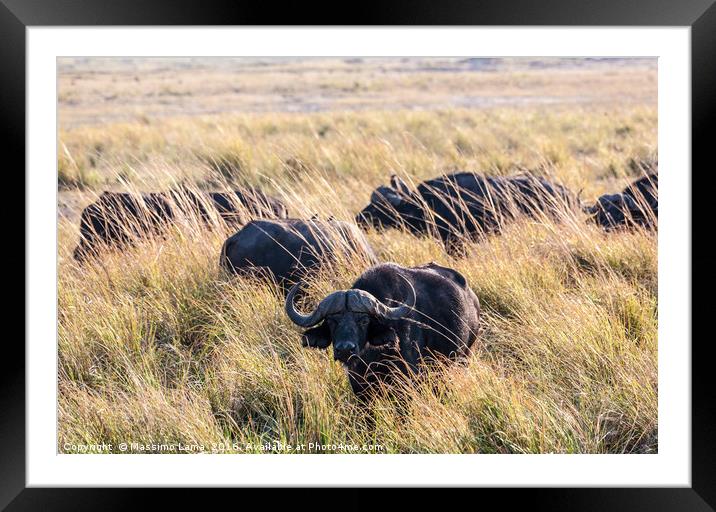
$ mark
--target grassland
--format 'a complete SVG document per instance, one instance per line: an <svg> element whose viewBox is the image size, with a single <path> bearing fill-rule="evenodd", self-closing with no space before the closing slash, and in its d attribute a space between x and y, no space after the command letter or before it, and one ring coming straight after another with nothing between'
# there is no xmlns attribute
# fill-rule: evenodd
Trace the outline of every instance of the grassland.
<svg viewBox="0 0 716 512"><path fill-rule="evenodd" d="M159 190L184 181L212 191L236 183L256 184L284 200L294 217L317 215L349 220L367 203L371 191L395 172L414 182L459 168L500 175L526 168L551 176L589 199L620 188L640 173L639 162L657 159L655 68L641 64L528 67L512 60L490 71L445 70L445 61L409 62L397 73L400 62L328 61L247 64L241 73L227 64L196 69L171 63L68 62L60 66L58 329L59 451L72 451L67 444L114 443L180 443L224 451L259 452L266 443L280 442L315 452L342 451L329 445L380 445L387 453L651 453L657 451L657 233L642 231L605 234L577 213L561 222L517 221L501 236L473 246L465 259L449 259L438 242L395 232L368 235L381 260L411 265L434 261L459 269L468 279L483 307L483 334L470 364L436 371L403 398L377 400L370 422L351 393L341 367L326 353L301 348L298 333L283 313L283 299L273 287L224 275L217 266L219 248L230 231L219 223L206 230L190 219L175 226L169 236L114 253L80 269L72 259L79 211L104 189ZM360 261L342 261L311 285L311 298L348 285L365 269ZM147 96L171 84L183 93ZM286 103L320 105L286 113Z"/></svg>

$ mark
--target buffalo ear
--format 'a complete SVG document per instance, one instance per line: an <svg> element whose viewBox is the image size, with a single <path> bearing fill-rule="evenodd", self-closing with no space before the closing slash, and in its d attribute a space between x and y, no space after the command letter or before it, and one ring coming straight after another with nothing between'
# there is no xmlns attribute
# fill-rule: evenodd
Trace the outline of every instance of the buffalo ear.
<svg viewBox="0 0 716 512"><path fill-rule="evenodd" d="M301 342L303 347L307 347L325 349L330 345L330 331L323 323L322 325L306 330L301 337Z"/></svg>
<svg viewBox="0 0 716 512"><path fill-rule="evenodd" d="M393 174L390 179L391 187L400 193L407 195L410 195L410 189L406 182L401 178L397 175Z"/></svg>

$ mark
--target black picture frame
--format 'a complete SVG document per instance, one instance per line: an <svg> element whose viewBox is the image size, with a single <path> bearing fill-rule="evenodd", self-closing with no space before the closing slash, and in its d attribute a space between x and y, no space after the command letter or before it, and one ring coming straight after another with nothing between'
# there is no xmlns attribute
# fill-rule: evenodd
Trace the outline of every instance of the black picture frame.
<svg viewBox="0 0 716 512"><path fill-rule="evenodd" d="M716 110L716 0L604 0L598 3L592 0L452 0L439 2L423 0L402 4L395 1L364 1L353 4L317 4L312 7L301 1L281 7L275 4L232 1L163 0L0 0L0 142L5 162L14 161L17 169L25 167L25 66L26 60L25 29L32 26L142 25L386 25L679 26L691 26L692 118L692 169L701 169L700 174L691 171L692 201L692 268L709 269L713 261L704 249L711 236L695 237L695 233L709 233L713 230L698 230L699 219L708 218L703 210L709 188L694 186L696 177L706 174L711 159L711 136ZM693 285L692 297L692 486L688 488L610 488L564 489L480 490L481 496L501 492L500 500L523 501L532 509L567 510L714 510L716 506L716 393L710 379L712 361L709 357L712 336L694 336L696 327L702 324L711 301L697 300L696 287L710 288L713 272L705 271ZM10 345L8 336L4 351L0 404L0 507L8 510L47 509L116 509L146 501L145 491L118 489L50 489L26 488L25 455L25 355L22 347ZM362 490L343 491L336 506L364 507L373 500ZM288 504L306 500L316 504L315 490L292 491ZM167 502L187 499L185 490L165 493ZM403 505L425 500L420 492L414 492ZM270 497L272 505L278 505L275 494Z"/></svg>

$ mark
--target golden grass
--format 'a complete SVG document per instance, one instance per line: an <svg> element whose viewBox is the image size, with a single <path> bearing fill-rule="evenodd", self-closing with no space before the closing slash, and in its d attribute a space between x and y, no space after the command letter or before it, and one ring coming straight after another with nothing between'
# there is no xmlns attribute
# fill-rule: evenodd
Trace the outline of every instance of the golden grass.
<svg viewBox="0 0 716 512"><path fill-rule="evenodd" d="M509 227L504 234L472 247L466 259L450 260L437 240L416 238L397 231L368 235L381 260L413 265L433 260L456 268L465 274L483 306L483 330L479 348L467 366L453 367L427 377L427 384L396 398L379 400L369 421L353 397L342 369L326 353L300 348L298 332L284 316L282 296L270 286L224 275L218 268L218 251L229 232L222 225L208 231L196 223L182 223L163 239L146 242L123 252L109 252L96 262L79 269L71 259L77 225L63 218L60 227L59 316L60 450L66 443L131 442L180 443L230 447L230 451L261 451L262 444L278 441L294 446L339 445L381 444L386 452L648 452L657 449L656 235L646 231L606 234L578 219L557 223L522 220ZM310 171L292 187L280 181L272 185L294 214L351 217L377 181L370 173L349 175L348 183ZM310 287L315 298L333 289L347 287L365 268L365 262L344 260Z"/></svg>
<svg viewBox="0 0 716 512"><path fill-rule="evenodd" d="M287 443L380 443L388 452L612 452L653 451L656 447L656 247L652 233L605 235L590 227L574 233L557 227L520 225L478 247L465 260L449 261L434 241L414 239L406 234L372 235L382 259L410 264L435 259L463 271L483 304L484 333L469 366L445 369L443 377L410 393L404 406L386 399L376 404L376 429L370 430L340 368L326 353L300 348L298 334L283 314L283 299L270 287L220 274L215 258L223 238L216 232L148 243L128 254L108 254L100 263L80 270L67 261L60 268L60 443L145 441L220 444L256 445L277 440ZM363 269L345 263L320 284L325 290L347 286ZM644 273L625 272L624 268L648 268ZM415 262L401 257L409 247ZM584 267L585 254L594 264Z"/></svg>
<svg viewBox="0 0 716 512"><path fill-rule="evenodd" d="M469 247L467 258L452 260L438 241L395 231L368 234L380 260L415 266L432 260L463 272L482 304L482 335L469 364L431 370L422 382L402 393L378 399L368 414L353 396L342 368L325 352L301 348L298 331L285 316L281 294L271 286L223 274L218 266L219 250L230 230L218 223L208 230L196 222L181 222L164 237L124 251L109 251L96 261L79 268L70 256L77 239L78 212L102 189L160 190L184 180L206 189L224 188L234 182L256 184L285 201L293 217L321 216L349 220L367 203L371 191L395 172L414 182L459 168L501 175L525 167L550 175L590 200L607 191L618 191L636 175L634 161L656 158L656 109L647 105L621 104L421 111L377 111L175 117L61 129L59 159L62 212L59 228L59 451L71 451L65 443L118 443L177 443L202 445L205 451L263 452L267 443L285 442L290 448L269 447L270 451L342 452L340 445L379 445L387 453L649 453L657 451L657 236L648 231L604 233L578 213L562 222L521 220L509 226L503 235ZM344 259L318 276L309 291L312 301L334 289L347 287L365 268L365 262Z"/></svg>
<svg viewBox="0 0 716 512"><path fill-rule="evenodd" d="M165 119L152 124L124 123L60 130L59 172L61 189L88 182L90 188L117 188L119 180L144 189L161 189L178 180L189 179L208 189L217 188L216 174L225 179L255 183L275 192L284 185L301 192L309 208L320 209L320 197L311 191L324 182L337 186L347 213L363 207L371 190L395 172L407 175L418 181L435 176L438 171L477 170L490 174L512 173L516 167L529 168L548 167L565 185L577 190L584 189L583 198L589 199L624 185L624 178L640 175L633 162L656 158L656 110L648 107L614 107L607 109L593 107L513 108L478 110L455 109L424 112L369 112L309 114L253 114Z"/></svg>

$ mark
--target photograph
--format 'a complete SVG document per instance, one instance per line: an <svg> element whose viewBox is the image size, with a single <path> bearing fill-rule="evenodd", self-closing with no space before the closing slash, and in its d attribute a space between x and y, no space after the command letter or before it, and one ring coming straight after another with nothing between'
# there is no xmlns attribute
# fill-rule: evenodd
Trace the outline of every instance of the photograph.
<svg viewBox="0 0 716 512"><path fill-rule="evenodd" d="M56 58L57 152L57 454L659 454L658 181L658 57L448 57L273 56L109 57L60 56Z"/></svg>

